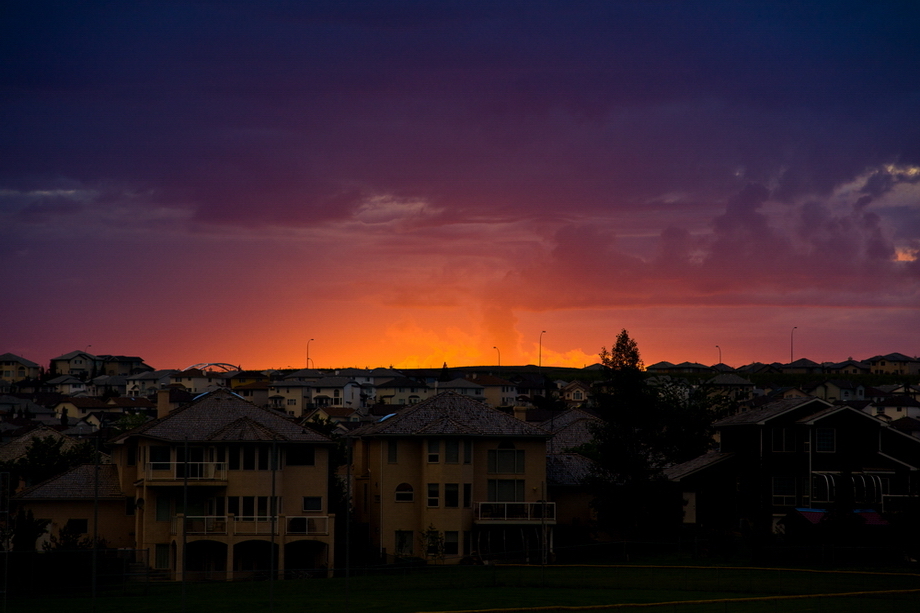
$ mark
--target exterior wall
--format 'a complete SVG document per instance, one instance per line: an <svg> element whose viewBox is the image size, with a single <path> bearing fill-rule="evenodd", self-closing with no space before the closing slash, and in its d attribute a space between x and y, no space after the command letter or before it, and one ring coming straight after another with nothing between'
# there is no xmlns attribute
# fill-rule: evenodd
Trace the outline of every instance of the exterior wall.
<svg viewBox="0 0 920 613"><path fill-rule="evenodd" d="M186 542L205 540L223 544L227 553L222 571L228 571L228 578L248 563L238 557L234 563L233 547L242 542L271 540L270 507L260 510L254 500L252 510L246 509L242 497L262 498L270 502L272 494L272 471L267 469L229 469L227 459L232 450L243 447L246 443L224 445L225 472L217 474L215 479L189 480L187 495L183 477L170 478L170 471L146 472L151 463L151 447L162 446L150 441L141 441L138 446L136 467L127 466L128 448L115 451L114 460L124 467L120 475L123 484L140 483L130 486L143 503L136 516L137 547L155 552L158 546L169 546L178 552L171 559L171 570L178 572L182 541L181 522L184 497L188 496L188 523L191 534L186 534ZM283 553L287 544L298 541L317 541L325 547L324 564L333 567L334 517L329 515L328 484L328 447L321 445L314 445L314 464L309 466L286 466L284 447L280 448L282 459L281 467L275 473L274 494L281 501L273 540ZM176 463L181 445L171 445L170 461ZM312 519L314 528L311 534L301 533L299 526L307 526L307 519ZM304 509L304 497L320 503L316 508ZM205 452L205 457L218 457L216 445L211 452ZM236 513L231 512L231 500L238 499ZM262 451L270 448L270 443L257 443ZM284 569L283 556L277 561L279 571ZM292 524L290 518L305 518Z"/></svg>
<svg viewBox="0 0 920 613"><path fill-rule="evenodd" d="M37 365L33 366L29 366L17 361L0 361L0 380L11 382L16 382L25 379L37 379L39 376L39 368Z"/></svg>
<svg viewBox="0 0 920 613"><path fill-rule="evenodd" d="M288 415L293 410L295 416L301 417L308 409L312 401L312 390L311 386L299 384L295 382L273 385L269 387L268 397L277 396L283 397L280 399L273 399L272 407L285 411Z"/></svg>
<svg viewBox="0 0 920 613"><path fill-rule="evenodd" d="M502 439L476 438L472 439L472 459L466 463L463 438L454 438L459 446L458 463L446 462L445 442L449 437L439 437L439 462L428 462L429 438L407 437L392 439L382 437L361 441L356 447L356 504L360 521L368 522L371 540L381 554L425 556L422 534L431 527L441 533L456 532L459 540L456 554L448 553L446 559L455 562L469 553L470 532L474 530L476 504L489 501L489 479L523 480L523 502L538 502L541 498L545 481L545 440L514 440L515 449L524 451L524 472L519 474L489 474L488 451L498 449ZM412 486L412 501L396 501L397 488L401 483ZM397 531L411 534L411 551L401 550L397 542ZM447 507L446 484L457 484L456 507ZM428 484L437 484L437 505L429 506ZM396 440L397 462L389 462L389 440ZM464 495L467 483L470 495L468 499Z"/></svg>
<svg viewBox="0 0 920 613"><path fill-rule="evenodd" d="M93 531L94 504L92 500L66 501L51 501L22 501L23 506L32 510L35 519L51 519L47 533L38 539L37 548L41 549L42 543L49 542L51 535L57 535L70 519L86 520L88 532L84 535L90 537ZM124 499L113 500L105 499L99 501L97 523L100 537L104 539L109 548L134 548L134 517L126 513L127 505Z"/></svg>

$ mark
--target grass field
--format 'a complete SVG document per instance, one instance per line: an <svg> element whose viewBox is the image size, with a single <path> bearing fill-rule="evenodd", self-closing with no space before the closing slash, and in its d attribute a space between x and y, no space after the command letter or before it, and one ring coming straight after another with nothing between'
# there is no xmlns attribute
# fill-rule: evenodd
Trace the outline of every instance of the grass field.
<svg viewBox="0 0 920 613"><path fill-rule="evenodd" d="M807 611L916 613L920 608L920 592L833 597L828 594L898 590L920 590L920 575L761 569L729 567L574 566L554 567L478 566L432 566L407 570L396 570L353 578L201 583L131 583L98 591L95 600L85 596L39 596L8 599L6 611L37 613L140 613L273 611L279 613L309 612L336 613L405 613L463 610L549 608L642 604L641 610L681 613L699 612L794 613ZM639 610L633 606L613 610Z"/></svg>

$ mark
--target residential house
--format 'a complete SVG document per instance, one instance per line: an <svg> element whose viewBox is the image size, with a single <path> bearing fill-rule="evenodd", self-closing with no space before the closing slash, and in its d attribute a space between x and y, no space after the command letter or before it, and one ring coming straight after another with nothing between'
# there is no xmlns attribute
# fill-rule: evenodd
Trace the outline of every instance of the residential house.
<svg viewBox="0 0 920 613"><path fill-rule="evenodd" d="M188 391L194 394L204 393L218 388L227 386L226 373L203 370L196 368L190 368L175 373L170 376L170 384L181 386Z"/></svg>
<svg viewBox="0 0 920 613"><path fill-rule="evenodd" d="M734 373L722 373L706 381L705 384L712 393L721 395L735 402L742 403L747 402L753 399L755 386L751 381Z"/></svg>
<svg viewBox="0 0 920 613"><path fill-rule="evenodd" d="M257 381L244 384L239 384L232 389L243 398L259 406L266 407L270 407L269 394L269 382L266 377L266 381Z"/></svg>
<svg viewBox="0 0 920 613"><path fill-rule="evenodd" d="M262 371L244 370L232 373L228 373L227 381L231 389L235 390L239 387L255 383L268 383L270 379L269 375Z"/></svg>
<svg viewBox="0 0 920 613"><path fill-rule="evenodd" d="M828 380L822 382L807 386L803 389L810 395L832 403L838 402L846 402L854 400L863 400L865 397L865 387L862 385L850 380Z"/></svg>
<svg viewBox="0 0 920 613"><path fill-rule="evenodd" d="M920 358L912 357L899 353L892 353L884 355L878 355L866 360L873 374L884 374L915 375L920 374Z"/></svg>
<svg viewBox="0 0 920 613"><path fill-rule="evenodd" d="M858 508L881 512L899 513L920 493L920 441L891 427L885 422L846 405L834 405L819 399L806 398L781 400L718 421L715 425L720 435L721 449L666 470L667 475L683 493L684 523L711 530L741 530L748 534L782 533L782 520L797 509L827 510L839 500L849 500Z"/></svg>
<svg viewBox="0 0 920 613"><path fill-rule="evenodd" d="M135 548L152 552L151 565L177 578L237 579L270 569L269 557L280 574L296 569L333 569L334 516L330 511L328 482L330 439L272 409L260 408L226 389L216 389L190 403L111 440L121 491L136 501L137 511L134 517Z"/></svg>
<svg viewBox="0 0 920 613"><path fill-rule="evenodd" d="M142 358L135 356L111 355L99 355L95 357L101 362L100 374L125 377L142 372L154 370L145 363Z"/></svg>
<svg viewBox="0 0 920 613"><path fill-rule="evenodd" d="M101 374L102 364L102 360L95 356L84 351L73 351L51 359L50 372L56 375L70 375L85 378L93 377Z"/></svg>
<svg viewBox="0 0 920 613"><path fill-rule="evenodd" d="M424 383L407 377L400 376L376 384L376 399L378 403L394 405L404 405L415 404L430 397L431 392L430 388Z"/></svg>
<svg viewBox="0 0 920 613"><path fill-rule="evenodd" d="M62 375L48 380L48 385L52 386L54 390L61 394L68 396L74 396L78 394L86 394L87 391L85 382L72 375Z"/></svg>
<svg viewBox="0 0 920 613"><path fill-rule="evenodd" d="M509 380L489 374L477 373L472 373L465 378L482 387L482 399L491 406L496 407L507 407L514 406L517 402L517 386ZM442 386L441 390L451 389Z"/></svg>
<svg viewBox="0 0 920 613"><path fill-rule="evenodd" d="M40 374L40 368L38 364L17 355L10 353L0 354L0 380L10 383L14 383L26 379L37 379Z"/></svg>
<svg viewBox="0 0 920 613"><path fill-rule="evenodd" d="M381 560L395 557L426 557L455 564L466 556L528 558L537 559L552 548L552 528L555 523L555 505L546 499L546 432L467 395L450 390L358 428L350 434L353 451L354 506L356 519L366 526L368 538Z"/></svg>
<svg viewBox="0 0 920 613"><path fill-rule="evenodd" d="M586 382L577 380L568 383L561 387L559 391L560 398L570 407L578 407L586 404L591 394L591 386Z"/></svg>
<svg viewBox="0 0 920 613"><path fill-rule="evenodd" d="M59 475L25 489L13 497L14 504L32 511L34 517L49 520L47 532L36 541L37 550L65 530L74 535L91 539L95 536L103 541L105 547L132 549L135 545L133 532L135 523L136 503L134 497L126 497L120 486L117 467L112 464L85 464L73 468Z"/></svg>
<svg viewBox="0 0 920 613"><path fill-rule="evenodd" d="M147 371L126 377L126 395L133 397L137 397L141 396L146 397L166 388L170 385L172 376L179 371L171 369Z"/></svg>
<svg viewBox="0 0 920 613"><path fill-rule="evenodd" d="M781 369L784 374L818 374L823 373L823 366L813 361L806 358L801 358L790 363L783 365Z"/></svg>
<svg viewBox="0 0 920 613"><path fill-rule="evenodd" d="M86 391L89 396L103 396L109 394L114 394L118 396L125 396L127 393L127 384L126 377L121 375L101 375L91 379L86 386Z"/></svg>
<svg viewBox="0 0 920 613"><path fill-rule="evenodd" d="M450 381L437 383L436 388L437 393L451 391L455 393L472 397L478 400L485 401L484 386L464 378L458 378Z"/></svg>
<svg viewBox="0 0 920 613"><path fill-rule="evenodd" d="M824 364L824 371L829 374L840 375L861 375L870 373L870 369L869 365L863 362L856 361L849 357L847 360L839 363Z"/></svg>
<svg viewBox="0 0 920 613"><path fill-rule="evenodd" d="M364 387L351 378L335 376L323 378L311 383L313 389L312 394L313 403L317 406L337 406L350 407L356 409L365 408L367 399Z"/></svg>
<svg viewBox="0 0 920 613"><path fill-rule="evenodd" d="M280 381L276 381L269 383L267 391L267 400L271 408L281 410L292 417L302 417L311 411L313 406L313 388L310 382L293 379L287 379Z"/></svg>

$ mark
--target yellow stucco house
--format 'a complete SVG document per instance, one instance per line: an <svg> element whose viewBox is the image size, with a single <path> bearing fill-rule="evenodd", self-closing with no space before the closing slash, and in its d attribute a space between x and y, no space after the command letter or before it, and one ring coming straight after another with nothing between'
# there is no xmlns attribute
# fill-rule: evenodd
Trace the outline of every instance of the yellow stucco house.
<svg viewBox="0 0 920 613"><path fill-rule="evenodd" d="M368 540L381 559L417 557L448 563L459 563L464 557L517 559L536 561L552 552L552 529L555 522L555 504L546 501L546 450L547 432L466 395L449 391L415 404L355 430L351 435L353 447L353 501L356 519L367 530Z"/></svg>
<svg viewBox="0 0 920 613"><path fill-rule="evenodd" d="M80 467L23 492L17 500L39 518L51 519L53 528L76 524L92 538L92 525L99 525L99 535L111 546L149 552L148 565L174 579L242 579L274 568L280 577L294 572L327 575L333 567L334 515L329 512L328 487L330 439L273 410L256 406L227 389L218 389L174 410L164 403L158 418L111 440L112 464L101 466L97 483L90 466ZM93 514L94 493L99 492L98 520Z"/></svg>

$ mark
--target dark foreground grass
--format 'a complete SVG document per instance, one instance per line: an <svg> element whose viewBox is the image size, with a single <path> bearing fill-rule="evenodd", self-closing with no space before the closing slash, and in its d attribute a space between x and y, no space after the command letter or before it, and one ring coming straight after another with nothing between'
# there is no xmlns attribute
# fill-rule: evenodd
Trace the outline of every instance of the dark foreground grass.
<svg viewBox="0 0 920 613"><path fill-rule="evenodd" d="M510 608L579 607L633 603L669 603L661 606L612 610L678 613L797 613L806 611L836 613L876 611L914 613L920 610L920 592L893 595L869 594L860 596L805 598L801 596L851 592L920 589L920 575L772 570L728 567L716 568L627 566L613 567L439 567L435 566L341 579L195 583L131 583L98 591L95 600L83 595L9 598L6 610L34 613L149 613L272 611L279 613L405 613Z"/></svg>

